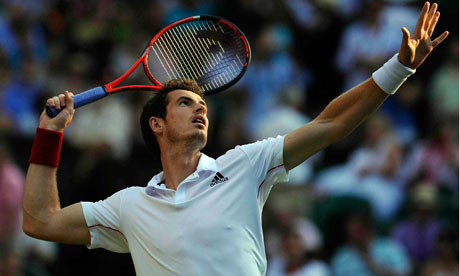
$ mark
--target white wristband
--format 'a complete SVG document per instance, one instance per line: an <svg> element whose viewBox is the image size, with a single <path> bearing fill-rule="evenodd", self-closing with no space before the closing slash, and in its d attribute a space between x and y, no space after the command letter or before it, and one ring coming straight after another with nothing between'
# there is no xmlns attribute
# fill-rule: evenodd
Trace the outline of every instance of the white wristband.
<svg viewBox="0 0 460 276"><path fill-rule="evenodd" d="M405 66L398 61L398 54L396 54L376 71L372 75L375 82L383 91L391 95L393 95L404 82L407 78L416 72L416 70Z"/></svg>

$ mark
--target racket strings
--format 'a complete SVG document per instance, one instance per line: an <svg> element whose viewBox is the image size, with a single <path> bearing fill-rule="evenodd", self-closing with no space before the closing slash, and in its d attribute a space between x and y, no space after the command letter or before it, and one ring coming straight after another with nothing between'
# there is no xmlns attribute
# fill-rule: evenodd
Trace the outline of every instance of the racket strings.
<svg viewBox="0 0 460 276"><path fill-rule="evenodd" d="M240 75L245 65L246 53L245 44L235 31L224 24L220 24L216 22L207 20L197 20L178 25L168 30L159 37L151 47L151 52L148 56L147 66L152 75L156 77L162 83L172 79L183 78L195 80L205 91L205 92L225 85L231 82Z"/></svg>
<svg viewBox="0 0 460 276"><path fill-rule="evenodd" d="M186 61L189 58L196 62L193 63L197 76L201 76L206 72L210 70L211 62L208 55L206 55L206 51L202 44L199 44L194 35L190 35L192 34L190 30L184 30L183 26L180 26L172 31L178 30L175 36L183 41L182 48L184 53L183 57Z"/></svg>
<svg viewBox="0 0 460 276"><path fill-rule="evenodd" d="M207 53L206 47L204 44L208 41L199 41L196 36L196 29L197 27L194 23L193 29L188 26L188 29L184 30L184 26L179 25L177 28L172 29L170 33L173 38L171 44L178 41L176 49L172 51L178 59L176 64L180 67L185 66L192 75L181 76L184 77L193 77L193 79L198 80L202 76L211 70L214 65L215 67L218 61L217 61ZM179 51L176 51L178 47Z"/></svg>
<svg viewBox="0 0 460 276"><path fill-rule="evenodd" d="M164 72L168 75L168 79L179 78L187 78L197 79L198 77L195 67L197 65L194 61L196 57L191 55L189 48L183 46L185 43L182 38L177 36L175 29L170 29L161 36L158 39L152 46L152 50L154 51L156 56L162 67ZM153 62L149 62L150 66Z"/></svg>

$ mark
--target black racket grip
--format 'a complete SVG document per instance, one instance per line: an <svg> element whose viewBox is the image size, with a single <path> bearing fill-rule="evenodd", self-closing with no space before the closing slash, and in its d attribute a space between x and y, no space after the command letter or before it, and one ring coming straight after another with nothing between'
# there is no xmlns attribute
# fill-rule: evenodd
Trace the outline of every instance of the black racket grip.
<svg viewBox="0 0 460 276"><path fill-rule="evenodd" d="M74 96L73 95L74 103L74 108L77 108L98 100L104 97L108 94L103 86L100 86L80 93ZM53 118L59 114L62 109L58 110L48 104L46 106L46 113L47 113L49 117Z"/></svg>

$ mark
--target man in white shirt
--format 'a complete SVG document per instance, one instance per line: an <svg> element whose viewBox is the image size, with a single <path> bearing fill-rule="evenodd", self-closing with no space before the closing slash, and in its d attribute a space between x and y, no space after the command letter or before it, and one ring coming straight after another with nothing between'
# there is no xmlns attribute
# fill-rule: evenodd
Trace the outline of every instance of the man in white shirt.
<svg viewBox="0 0 460 276"><path fill-rule="evenodd" d="M26 180L23 205L23 231L36 238L66 243L85 244L91 248L103 247L116 252L131 252L137 275L265 275L266 266L261 221L262 207L273 184L287 180L287 172L315 153L346 136L364 120L420 66L432 50L448 36L447 31L432 41L431 36L439 16L436 3L430 8L428 1L423 8L413 35L403 28L403 39L399 55L395 56L369 79L333 100L316 119L283 137L272 138L236 148L215 160L200 153L206 143L208 125L206 104L201 94L193 89L193 83L186 81L186 89L173 86L173 90L158 94L166 97L165 115L148 116L148 133L152 134L159 146L163 172L153 178L146 188L131 187L116 193L104 201L93 203L83 202L61 208L58 197L56 175L60 144L63 131L71 121L74 113L72 94L68 92L50 99L46 102L57 109L64 109L54 118L49 118L46 113L42 113L30 160L30 164Z"/></svg>

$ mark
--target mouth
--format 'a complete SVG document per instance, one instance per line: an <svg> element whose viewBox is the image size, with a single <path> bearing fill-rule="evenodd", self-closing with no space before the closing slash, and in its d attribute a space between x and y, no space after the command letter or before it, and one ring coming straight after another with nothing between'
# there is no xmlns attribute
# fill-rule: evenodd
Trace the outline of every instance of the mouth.
<svg viewBox="0 0 460 276"><path fill-rule="evenodd" d="M193 124L197 124L201 125L206 126L206 121L204 117L202 116L197 116L193 118L192 122Z"/></svg>

